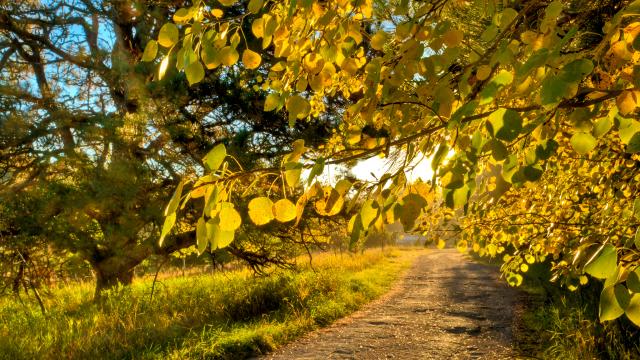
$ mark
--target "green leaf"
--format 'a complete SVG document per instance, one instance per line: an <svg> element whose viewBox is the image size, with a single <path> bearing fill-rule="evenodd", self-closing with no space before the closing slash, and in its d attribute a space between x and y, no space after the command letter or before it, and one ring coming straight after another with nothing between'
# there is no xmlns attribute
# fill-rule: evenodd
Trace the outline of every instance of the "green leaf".
<svg viewBox="0 0 640 360"><path fill-rule="evenodd" d="M499 140L495 139L491 139L484 145L483 151L490 151L493 158L497 161L501 161L507 158L509 154L506 146Z"/></svg>
<svg viewBox="0 0 640 360"><path fill-rule="evenodd" d="M554 105L562 101L564 97L568 94L569 88L569 84L558 77L550 73L543 81L541 85L540 97L541 99L541 105L546 106Z"/></svg>
<svg viewBox="0 0 640 360"><path fill-rule="evenodd" d="M547 139L536 146L535 152L537 160L547 160L556 153L556 151L559 147L558 143L552 139Z"/></svg>
<svg viewBox="0 0 640 360"><path fill-rule="evenodd" d="M292 187L296 187L299 182L302 170L302 164L295 162L290 162L285 164L285 180L288 186Z"/></svg>
<svg viewBox="0 0 640 360"><path fill-rule="evenodd" d="M625 150L628 153L636 153L640 152L640 132L638 132L633 135L629 141Z"/></svg>
<svg viewBox="0 0 640 360"><path fill-rule="evenodd" d="M608 321L616 319L625 313L624 309L620 305L616 296L615 286L610 286L603 289L600 296L599 307L599 318L601 322Z"/></svg>
<svg viewBox="0 0 640 360"><path fill-rule="evenodd" d="M179 38L179 33L178 29L175 24L169 22L164 24L161 28L159 32L158 39L158 43L162 46L167 48L172 46L178 42Z"/></svg>
<svg viewBox="0 0 640 360"><path fill-rule="evenodd" d="M517 71L517 77L521 78L527 75L534 69L545 65L549 55L549 51L546 47L538 50L530 56L527 60Z"/></svg>
<svg viewBox="0 0 640 360"><path fill-rule="evenodd" d="M166 207L164 212L164 216L166 216L172 213L175 213L179 205L180 199L182 195L182 192L184 183L181 181L178 185L170 201Z"/></svg>
<svg viewBox="0 0 640 360"><path fill-rule="evenodd" d="M515 9L511 8L505 8L500 15L500 21L499 23L501 30L505 30L517 16L519 14L518 13Z"/></svg>
<svg viewBox="0 0 640 360"><path fill-rule="evenodd" d="M302 97L298 95L293 95L287 99L286 104L287 111L289 112L289 118L290 126L292 126L292 119L295 124L295 119L302 119L308 115L310 110L310 105L308 101Z"/></svg>
<svg viewBox="0 0 640 360"><path fill-rule="evenodd" d="M516 111L509 109L500 108L489 115L487 124L486 122L488 131L496 138L509 142L515 140L519 135L522 130L522 119Z"/></svg>
<svg viewBox="0 0 640 360"><path fill-rule="evenodd" d="M588 74L592 72L594 68L593 64L590 60L586 59L579 59L565 65L559 75L560 79L568 83L575 83L580 82Z"/></svg>
<svg viewBox="0 0 640 360"><path fill-rule="evenodd" d="M503 87L512 83L513 79L513 73L506 70L502 70L489 82L479 94L480 100L479 105L485 105L493 101L498 91Z"/></svg>
<svg viewBox="0 0 640 360"><path fill-rule="evenodd" d="M164 221L159 242L159 246L162 246L165 238L169 233L175 224L176 220L176 214L177 213L173 212L167 216L165 217L165 221Z"/></svg>
<svg viewBox="0 0 640 360"><path fill-rule="evenodd" d="M200 254L204 253L208 244L208 236L206 222L203 217L200 217L197 223L196 228L196 240L198 253Z"/></svg>
<svg viewBox="0 0 640 360"><path fill-rule="evenodd" d="M634 294L631 298L627 307L625 311L625 314L629 320L631 320L636 326L640 327L640 294Z"/></svg>
<svg viewBox="0 0 640 360"><path fill-rule="evenodd" d="M251 200L248 205L249 211L249 216L253 223L259 226L264 225L270 222L274 219L273 208L273 202L269 198L265 197L258 197Z"/></svg>
<svg viewBox="0 0 640 360"><path fill-rule="evenodd" d="M431 165L432 170L437 170L440 164L444 158L448 153L449 149L448 145L445 143L441 143L438 147L434 156L432 160Z"/></svg>
<svg viewBox="0 0 640 360"><path fill-rule="evenodd" d="M199 82L203 80L205 75L204 69L200 61L196 61L188 65L185 69L185 73L190 86Z"/></svg>
<svg viewBox="0 0 640 360"><path fill-rule="evenodd" d="M203 162L210 171L216 171L220 166L223 162L227 154L224 144L218 144L203 158Z"/></svg>
<svg viewBox="0 0 640 360"><path fill-rule="evenodd" d="M202 61L207 68L208 69L213 69L219 66L221 62L218 56L218 51L214 47L204 43L201 53L201 57Z"/></svg>
<svg viewBox="0 0 640 360"><path fill-rule="evenodd" d="M532 182L539 180L542 176L544 172L542 168L536 165L528 165L530 166L526 166L522 169L523 173L525 179Z"/></svg>
<svg viewBox="0 0 640 360"><path fill-rule="evenodd" d="M478 101L473 101L466 103L455 111L450 120L448 124L451 123L455 124L459 124L461 120L473 114L478 105Z"/></svg>
<svg viewBox="0 0 640 360"><path fill-rule="evenodd" d="M597 144L597 140L590 134L585 132L577 132L571 137L570 142L573 148L578 154L583 155L588 153L595 148Z"/></svg>
<svg viewBox="0 0 640 360"><path fill-rule="evenodd" d="M142 61L146 62L153 61L156 57L158 49L158 45L156 41L154 40L150 40L145 47L141 60Z"/></svg>
<svg viewBox="0 0 640 360"><path fill-rule="evenodd" d="M593 130L593 135L597 138L598 138L604 135L611 129L613 125L613 121L608 117L602 117L595 122Z"/></svg>
<svg viewBox="0 0 640 360"><path fill-rule="evenodd" d="M442 187L448 189L456 189L462 187L464 184L464 174L458 170L462 170L458 168L454 168L445 173L441 176L440 181Z"/></svg>
<svg viewBox="0 0 640 360"><path fill-rule="evenodd" d="M250 0L247 8L250 13L252 13L257 14L262 8L263 4L263 0Z"/></svg>
<svg viewBox="0 0 640 360"><path fill-rule="evenodd" d="M394 208L394 214L395 218L399 218L402 224L405 231L410 231L415 227L415 222L420 215L421 211L424 207L428 205L427 201L421 196L416 194L409 194L402 198L402 203Z"/></svg>
<svg viewBox="0 0 640 360"><path fill-rule="evenodd" d="M612 244L607 244L602 246L594 255L584 268L585 272L599 279L605 279L615 273L617 266L617 254L616 249Z"/></svg>
<svg viewBox="0 0 640 360"><path fill-rule="evenodd" d="M489 42L493 40L498 34L499 32L499 28L495 25L489 25L481 35L481 40L485 42Z"/></svg>
<svg viewBox="0 0 640 360"><path fill-rule="evenodd" d="M348 226L348 230L351 235L350 237L349 250L353 250L359 239L363 231L361 217L359 213L352 216L349 222Z"/></svg>
<svg viewBox="0 0 640 360"><path fill-rule="evenodd" d="M637 267L635 270L629 273L626 282L628 289L635 293L640 293L640 267Z"/></svg>
<svg viewBox="0 0 640 360"><path fill-rule="evenodd" d="M640 132L640 122L631 119L621 118L620 117L619 134L622 144L628 145L633 137L636 133Z"/></svg>
<svg viewBox="0 0 640 360"><path fill-rule="evenodd" d="M628 289L622 284L616 284L614 287L614 291L616 298L617 301L619 305L622 309L626 309L628 307L630 300L631 296Z"/></svg>
<svg viewBox="0 0 640 360"><path fill-rule="evenodd" d="M325 161L324 158L319 158L314 165L311 170L309 174L309 176L307 180L308 185L311 184L315 177L320 175L323 173Z"/></svg>

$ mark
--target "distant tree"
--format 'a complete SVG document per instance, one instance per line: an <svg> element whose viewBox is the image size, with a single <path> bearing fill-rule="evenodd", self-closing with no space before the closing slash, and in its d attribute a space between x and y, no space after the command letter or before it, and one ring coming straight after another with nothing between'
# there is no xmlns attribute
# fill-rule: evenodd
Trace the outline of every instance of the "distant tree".
<svg viewBox="0 0 640 360"><path fill-rule="evenodd" d="M46 194L39 206L41 215L14 213L3 220L25 218L38 223L36 227L8 224L11 229L19 226L19 234L3 233L4 238L39 232L39 241L61 251L72 251L90 263L96 275L96 297L106 288L131 282L134 267L152 254L165 254L195 244L195 232L188 222L183 223L182 232L168 238L164 247L157 246L165 208L173 190L185 175L202 173L202 157L216 144L223 144L235 154L235 159L246 169L277 163L294 139L303 138L310 144L320 144L335 124L331 116L290 128L285 113L263 113L264 96L259 78L232 67L212 71L196 86L188 87L184 75L172 64L161 81L149 82L157 71L154 65L140 63L145 43L158 36L162 24L170 19L177 9L191 3L179 1L145 1L57 0L44 2L20 0L0 3L0 202L30 194ZM256 266L283 262L277 248L249 247L238 241L228 251ZM53 236L49 236L54 225L65 225ZM294 250L284 245L279 249ZM191 207L186 208L188 219Z"/></svg>

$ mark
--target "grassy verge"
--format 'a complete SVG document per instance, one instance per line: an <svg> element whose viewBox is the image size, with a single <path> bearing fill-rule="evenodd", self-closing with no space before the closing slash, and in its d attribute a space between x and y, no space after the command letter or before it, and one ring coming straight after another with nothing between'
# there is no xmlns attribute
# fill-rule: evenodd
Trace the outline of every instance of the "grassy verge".
<svg viewBox="0 0 640 360"><path fill-rule="evenodd" d="M384 293L412 261L418 251L391 250L383 255L380 250L372 250L356 256L323 254L314 259L314 270L307 265L295 270L278 271L268 277L254 277L249 271L237 271L218 274L167 279L157 284L153 301L149 300L151 281L141 281L108 296L102 305L89 303L92 289L90 284L73 286L54 291L54 296L47 299L48 314L42 315L35 306L21 304L9 299L0 300L0 358L14 359L103 358L131 358L142 359L239 358L268 352L312 329L326 325L350 313Z"/></svg>
<svg viewBox="0 0 640 360"><path fill-rule="evenodd" d="M623 317L615 321L601 323L598 319L598 311L599 295L602 288L600 283L591 282L575 291L560 288L549 282L550 273L545 263L532 266L523 283L522 289L528 295L519 318L520 329L515 336L523 352L542 359L582 360L589 359L640 359L640 331L629 321Z"/></svg>
<svg viewBox="0 0 640 360"><path fill-rule="evenodd" d="M598 319L598 303L603 284L593 281L573 292L559 287L550 281L552 276L549 263L530 265L528 272L524 274L524 281L519 288L522 292L516 314L516 325L514 330L515 346L521 354L531 358L568 360L613 359L640 359L640 331L629 321L624 316L615 321L601 323ZM502 263L500 258L488 259L469 254L474 260L487 265L499 267Z"/></svg>

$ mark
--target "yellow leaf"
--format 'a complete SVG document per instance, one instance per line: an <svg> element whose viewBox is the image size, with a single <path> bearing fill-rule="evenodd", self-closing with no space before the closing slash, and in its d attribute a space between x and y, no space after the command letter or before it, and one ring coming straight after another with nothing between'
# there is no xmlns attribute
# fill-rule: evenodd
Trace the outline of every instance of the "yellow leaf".
<svg viewBox="0 0 640 360"><path fill-rule="evenodd" d="M236 0L219 0L220 4L222 4L224 6L229 7L235 4L236 2Z"/></svg>
<svg viewBox="0 0 640 360"><path fill-rule="evenodd" d="M175 224L176 220L176 213L174 212L166 216L162 229L161 234L161 236L159 242L159 246L162 246L165 238L169 233Z"/></svg>
<svg viewBox="0 0 640 360"><path fill-rule="evenodd" d="M389 36L384 30L380 30L371 38L370 43L371 47L376 50L382 51L384 46L388 40Z"/></svg>
<svg viewBox="0 0 640 360"><path fill-rule="evenodd" d="M154 40L150 40L147 44L145 48L142 56L141 61L147 62L152 61L154 60L157 54L158 46L156 41Z"/></svg>
<svg viewBox="0 0 640 360"><path fill-rule="evenodd" d="M165 209L164 215L166 216L172 213L176 212L177 209L181 198L182 196L182 192L184 183L182 180L178 185L169 203Z"/></svg>
<svg viewBox="0 0 640 360"><path fill-rule="evenodd" d="M301 119L307 116L310 110L310 105L307 100L298 95L294 95L289 98L286 103L286 107L290 114L290 118L294 118Z"/></svg>
<svg viewBox="0 0 640 360"><path fill-rule="evenodd" d="M213 69L220 65L220 61L218 55L218 53L215 48L209 45L204 45L201 51L201 58L207 69Z"/></svg>
<svg viewBox="0 0 640 360"><path fill-rule="evenodd" d="M636 109L637 105L637 99L636 95L638 95L633 91L623 91L616 99L616 103L619 111L622 115L626 115L632 112Z"/></svg>
<svg viewBox="0 0 640 360"><path fill-rule="evenodd" d="M218 56L218 57L222 63L226 66L232 66L238 61L239 55L235 48L233 48L229 46L225 46L219 51Z"/></svg>
<svg viewBox="0 0 640 360"><path fill-rule="evenodd" d="M196 241L197 245L198 253L201 254L205 251L208 244L208 238L207 234L206 221L201 216L197 222L196 231Z"/></svg>
<svg viewBox="0 0 640 360"><path fill-rule="evenodd" d="M462 42L463 38L464 35L462 31L457 29L453 29L455 30L450 30L446 32L443 36L443 40L444 44L448 47L455 47L459 46Z"/></svg>
<svg viewBox="0 0 640 360"><path fill-rule="evenodd" d="M240 227L242 221L240 215L234 208L230 207L223 207L218 214L220 221L220 229L224 231L234 231Z"/></svg>
<svg viewBox="0 0 640 360"><path fill-rule="evenodd" d="M248 205L249 211L249 216L253 223L257 225L264 225L268 223L274 219L273 208L273 202L269 198L265 197L258 197L251 200Z"/></svg>
<svg viewBox="0 0 640 360"><path fill-rule="evenodd" d="M315 208L318 214L325 216L332 216L338 214L341 210L344 204L344 198L340 194L340 193L331 187L329 186L323 188L323 197L315 202Z"/></svg>
<svg viewBox="0 0 640 360"><path fill-rule="evenodd" d="M175 24L169 22L163 25L159 32L158 39L158 43L164 47L170 47L177 43L179 38L179 33L178 29Z"/></svg>
<svg viewBox="0 0 640 360"><path fill-rule="evenodd" d="M288 186L295 188L298 184L301 175L302 169L302 164L295 162L290 162L285 164L285 180Z"/></svg>
<svg viewBox="0 0 640 360"><path fill-rule="evenodd" d="M272 111L276 109L280 104L280 98L279 94L275 93L270 93L266 98L264 104L264 111Z"/></svg>
<svg viewBox="0 0 640 360"><path fill-rule="evenodd" d="M205 74L204 69L200 61L196 61L185 67L185 73L190 86L191 85L200 82L204 79Z"/></svg>
<svg viewBox="0 0 640 360"><path fill-rule="evenodd" d="M478 67L476 74L477 79L482 81L488 79L491 73L491 67L487 65L482 65Z"/></svg>
<svg viewBox="0 0 640 360"><path fill-rule="evenodd" d="M161 80L164 76L168 67L169 63L169 56L165 56L165 57L162 61L159 67L158 74L158 79Z"/></svg>
<svg viewBox="0 0 640 360"><path fill-rule="evenodd" d="M324 61L321 56L314 53L312 53L306 56L305 56L303 61L303 65L306 71L310 74L314 75L319 73L323 69L324 65Z"/></svg>
<svg viewBox="0 0 640 360"><path fill-rule="evenodd" d="M245 67L249 69L255 69L260 65L261 61L261 56L257 53L249 49L246 49L243 53L242 57L242 61Z"/></svg>
<svg viewBox="0 0 640 360"><path fill-rule="evenodd" d="M291 221L296 218L296 207L290 200L286 199L279 199L273 206L273 212L277 221L282 222L287 222Z"/></svg>
<svg viewBox="0 0 640 360"><path fill-rule="evenodd" d="M212 15L217 18L221 18L223 15L224 14L222 10L220 9L212 9L211 12Z"/></svg>
<svg viewBox="0 0 640 360"><path fill-rule="evenodd" d="M252 31L254 35L258 38L262 38L264 35L264 22L263 18L257 18L259 19L255 19L252 23Z"/></svg>
<svg viewBox="0 0 640 360"><path fill-rule="evenodd" d="M184 23L191 19L193 15L191 11L188 10L190 9L184 8L180 8L173 16L173 18L174 22L179 23Z"/></svg>

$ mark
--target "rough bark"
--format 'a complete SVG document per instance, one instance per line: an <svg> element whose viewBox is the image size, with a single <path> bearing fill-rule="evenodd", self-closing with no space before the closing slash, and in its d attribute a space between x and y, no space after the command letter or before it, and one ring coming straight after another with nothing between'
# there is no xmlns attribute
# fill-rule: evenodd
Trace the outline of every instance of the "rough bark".
<svg viewBox="0 0 640 360"><path fill-rule="evenodd" d="M104 291L115 288L119 285L130 285L133 279L135 265L132 266L128 264L121 263L119 265L106 265L102 263L100 264L94 265L94 270L96 278L96 283L94 295L94 300L100 300ZM110 258L108 263L119 263L121 259L114 258Z"/></svg>

